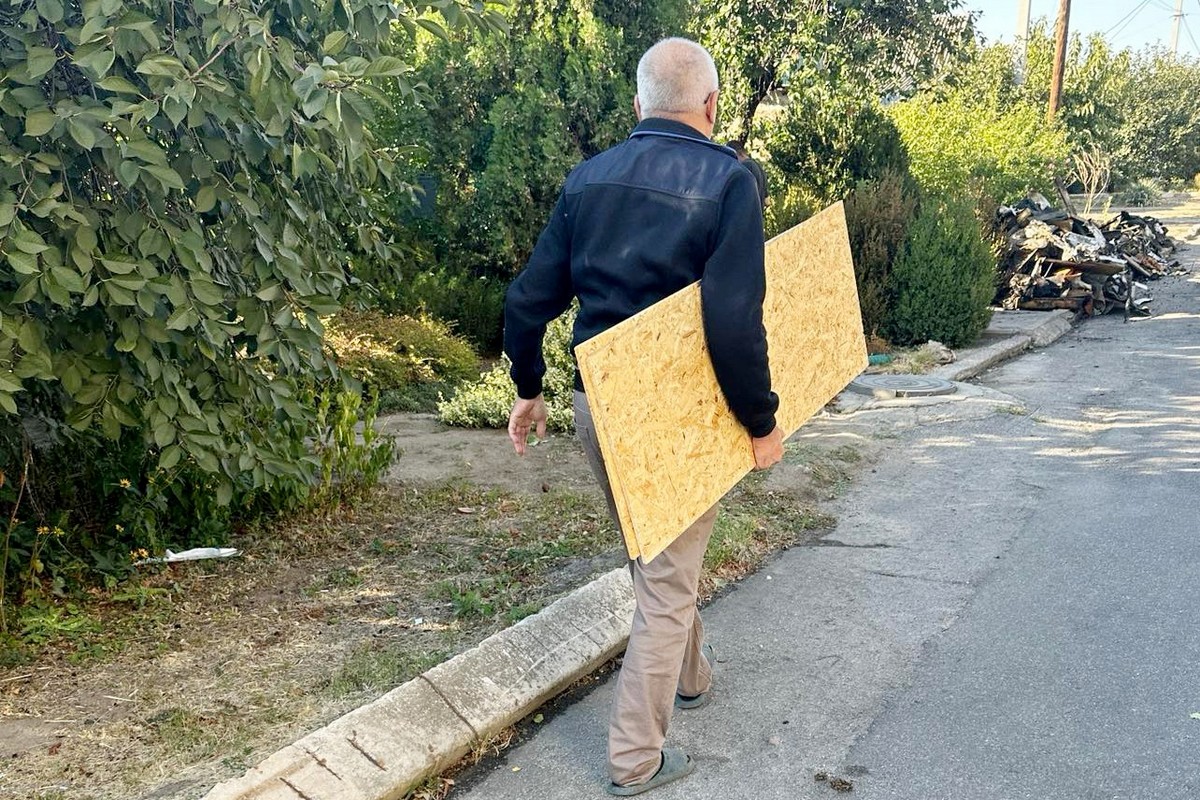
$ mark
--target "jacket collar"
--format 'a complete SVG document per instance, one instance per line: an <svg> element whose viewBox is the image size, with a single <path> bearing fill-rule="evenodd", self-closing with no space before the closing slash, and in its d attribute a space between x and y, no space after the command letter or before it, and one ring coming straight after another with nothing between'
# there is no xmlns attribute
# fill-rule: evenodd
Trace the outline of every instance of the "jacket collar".
<svg viewBox="0 0 1200 800"><path fill-rule="evenodd" d="M654 137L659 137L688 140L710 147L736 158L736 153L731 149L713 141L705 136L700 132L687 124L669 119L652 117L643 119L634 129L629 138Z"/></svg>

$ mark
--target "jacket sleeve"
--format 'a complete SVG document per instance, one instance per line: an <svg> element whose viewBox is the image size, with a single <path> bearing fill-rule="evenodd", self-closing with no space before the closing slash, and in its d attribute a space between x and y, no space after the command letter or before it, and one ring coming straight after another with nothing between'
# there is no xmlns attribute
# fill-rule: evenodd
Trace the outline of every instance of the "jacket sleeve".
<svg viewBox="0 0 1200 800"><path fill-rule="evenodd" d="M706 264L701 283L702 310L707 343L718 382L734 414L754 437L765 436L774 429L778 398L772 391L765 330L762 323L762 306L765 294L764 245L762 213L755 179L748 169L734 170L722 198L714 247Z"/></svg>
<svg viewBox="0 0 1200 800"><path fill-rule="evenodd" d="M546 370L542 349L542 344L547 324L567 310L574 295L570 273L570 247L569 222L564 192L559 197L548 224L541 234L525 268L508 288L505 304L504 351L512 363L510 375L516 385L518 396L524 399L536 398L542 391L542 380Z"/></svg>

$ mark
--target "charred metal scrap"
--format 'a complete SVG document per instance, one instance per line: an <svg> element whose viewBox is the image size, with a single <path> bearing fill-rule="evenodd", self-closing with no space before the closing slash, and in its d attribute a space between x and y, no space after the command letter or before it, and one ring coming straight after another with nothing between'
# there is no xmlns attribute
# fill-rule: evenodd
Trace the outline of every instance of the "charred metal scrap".
<svg viewBox="0 0 1200 800"><path fill-rule="evenodd" d="M1176 245L1167 235L1167 228L1156 219L1123 212L1101 225L1052 207L1044 196L1034 193L1012 207L1002 206L997 212L994 229L1002 244L996 304L1007 309L1070 309L1082 314L1097 315L1124 308L1126 313L1149 314L1150 296L1144 282L1180 272L1179 261L1172 258Z"/></svg>

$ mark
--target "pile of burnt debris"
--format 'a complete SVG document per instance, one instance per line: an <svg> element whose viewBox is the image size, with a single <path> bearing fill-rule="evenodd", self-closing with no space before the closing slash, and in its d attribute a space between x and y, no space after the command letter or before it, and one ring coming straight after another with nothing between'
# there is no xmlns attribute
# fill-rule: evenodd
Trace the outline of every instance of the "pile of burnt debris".
<svg viewBox="0 0 1200 800"><path fill-rule="evenodd" d="M1053 208L1042 194L1032 194L1012 207L1002 206L997 213L994 229L1003 243L996 304L1006 309L1069 309L1081 314L1097 315L1120 309L1127 314L1148 315L1151 299L1145 282L1181 272L1178 260L1172 259L1176 245L1167 235L1167 228L1154 218L1139 216L1124 211L1101 225L1067 211Z"/></svg>

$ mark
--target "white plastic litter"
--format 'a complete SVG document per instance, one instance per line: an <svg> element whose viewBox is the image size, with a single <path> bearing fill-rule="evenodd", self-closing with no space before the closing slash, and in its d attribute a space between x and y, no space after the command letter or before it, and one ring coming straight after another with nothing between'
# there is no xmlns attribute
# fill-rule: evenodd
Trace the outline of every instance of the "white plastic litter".
<svg viewBox="0 0 1200 800"><path fill-rule="evenodd" d="M209 547L205 548L195 548L177 553L167 548L163 557L151 557L134 563L138 565L156 563L172 563L188 561L235 557L240 555L241 551L235 548L222 548Z"/></svg>

